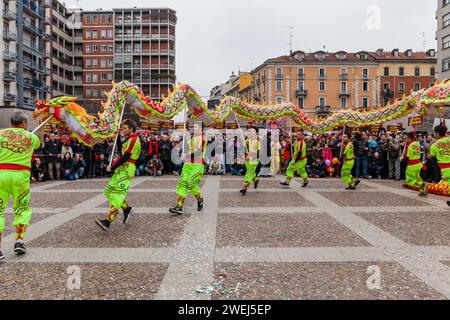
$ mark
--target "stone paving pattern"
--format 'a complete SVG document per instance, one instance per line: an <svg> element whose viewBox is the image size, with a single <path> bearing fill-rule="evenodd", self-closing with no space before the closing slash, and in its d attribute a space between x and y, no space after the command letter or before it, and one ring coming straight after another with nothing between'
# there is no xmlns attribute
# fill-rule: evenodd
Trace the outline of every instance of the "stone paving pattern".
<svg viewBox="0 0 450 320"><path fill-rule="evenodd" d="M13 217L11 207L7 209L6 227L3 237L2 248L7 257L6 262L0 264L0 299L196 299L450 299L450 211L445 202L447 198L433 195L426 199L418 198L417 192L403 189L400 182L380 180L363 180L358 192L345 191L342 182L336 179L311 179L308 189L302 189L297 178L288 190L279 189L279 183L285 177L261 178L260 190L250 189L245 199L239 193L243 178L224 176L205 176L201 187L206 200L204 212L197 213L195 199L190 196L187 202L186 214L180 217L170 217L166 210L175 203L177 177L139 177L134 180L127 200L135 207L135 213L127 226L122 224L121 214L109 233L102 232L94 223L94 217L104 217L108 206L102 191L108 179L51 182L32 185L32 206L34 213L26 239L29 249L27 255L19 257L12 254L14 236L11 224ZM75 266L81 270L81 290L69 290L67 267ZM380 268L382 289L369 289L366 282L370 275L367 269L374 266Z"/></svg>

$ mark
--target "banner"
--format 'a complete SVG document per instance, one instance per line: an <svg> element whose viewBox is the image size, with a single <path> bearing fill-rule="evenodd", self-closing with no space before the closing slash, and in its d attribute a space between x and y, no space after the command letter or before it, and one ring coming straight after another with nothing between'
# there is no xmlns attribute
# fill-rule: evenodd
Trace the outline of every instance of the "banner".
<svg viewBox="0 0 450 320"><path fill-rule="evenodd" d="M422 125L424 120L423 115L419 115L421 116L411 117L409 117L408 120L408 126L411 126Z"/></svg>
<svg viewBox="0 0 450 320"><path fill-rule="evenodd" d="M217 124L213 124L212 127L216 129L224 129L226 128L226 124L224 123L221 123Z"/></svg>
<svg viewBox="0 0 450 320"><path fill-rule="evenodd" d="M388 125L387 127L387 131L391 132L392 133L401 132L402 130L402 124L400 123L396 125Z"/></svg>
<svg viewBox="0 0 450 320"><path fill-rule="evenodd" d="M159 124L161 128L166 129L173 129L174 127L174 121L160 121Z"/></svg>
<svg viewBox="0 0 450 320"><path fill-rule="evenodd" d="M160 131L161 129L161 127L159 123L150 123L149 126L150 130L155 131Z"/></svg>
<svg viewBox="0 0 450 320"><path fill-rule="evenodd" d="M383 126L380 124L376 124L378 125L370 125L369 128L370 132L374 133L378 133L380 129Z"/></svg>
<svg viewBox="0 0 450 320"><path fill-rule="evenodd" d="M178 130L183 130L184 128L184 123L178 123L176 124L175 125L175 129Z"/></svg>

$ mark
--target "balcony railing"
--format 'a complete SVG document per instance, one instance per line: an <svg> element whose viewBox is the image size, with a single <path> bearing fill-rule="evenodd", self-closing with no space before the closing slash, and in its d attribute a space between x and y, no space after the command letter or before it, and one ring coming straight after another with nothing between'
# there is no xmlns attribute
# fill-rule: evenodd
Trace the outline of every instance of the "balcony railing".
<svg viewBox="0 0 450 320"><path fill-rule="evenodd" d="M5 60L10 61L15 61L17 58L17 54L6 50L3 52L3 56Z"/></svg>
<svg viewBox="0 0 450 320"><path fill-rule="evenodd" d="M16 41L17 39L17 34L9 31L4 31L3 34L3 38L10 41Z"/></svg>
<svg viewBox="0 0 450 320"><path fill-rule="evenodd" d="M348 74L346 73L341 73L340 75L340 79L343 80L347 80L348 78Z"/></svg>
<svg viewBox="0 0 450 320"><path fill-rule="evenodd" d="M283 75L281 74L275 74L275 79L278 80L283 80Z"/></svg>
<svg viewBox="0 0 450 320"><path fill-rule="evenodd" d="M4 75L4 80L11 81L15 81L16 79L16 74L12 72L5 72Z"/></svg>
<svg viewBox="0 0 450 320"><path fill-rule="evenodd" d="M339 96L341 97L344 96L349 96L351 95L350 91L346 90L340 90Z"/></svg>
<svg viewBox="0 0 450 320"><path fill-rule="evenodd" d="M29 30L30 30L36 34L40 36L43 36L43 29L38 27L34 25L29 21L28 20L24 20L23 23L24 27L25 27Z"/></svg>
<svg viewBox="0 0 450 320"><path fill-rule="evenodd" d="M331 107L329 106L316 106L316 113L319 114L325 114L325 115L330 113L330 111Z"/></svg>
<svg viewBox="0 0 450 320"><path fill-rule="evenodd" d="M297 76L299 80L303 80L305 78L305 74L303 73L298 74Z"/></svg>
<svg viewBox="0 0 450 320"><path fill-rule="evenodd" d="M324 74L319 74L319 79L323 80L326 79L326 75Z"/></svg>
<svg viewBox="0 0 450 320"><path fill-rule="evenodd" d="M23 6L28 9L32 12L40 17L44 17L44 12L42 8L42 7L37 6L34 2L32 2L29 0L22 0L23 2Z"/></svg>
<svg viewBox="0 0 450 320"><path fill-rule="evenodd" d="M307 96L308 92L307 90L303 89L297 89L296 91L296 95L297 97L302 96Z"/></svg>
<svg viewBox="0 0 450 320"><path fill-rule="evenodd" d="M15 20L16 18L16 14L13 12L9 10L8 11L4 10L3 13L3 18L6 20L10 20L8 21Z"/></svg>
<svg viewBox="0 0 450 320"><path fill-rule="evenodd" d="M7 102L11 102L16 101L16 97L17 99L16 95L9 93L5 93L3 99L3 100Z"/></svg>

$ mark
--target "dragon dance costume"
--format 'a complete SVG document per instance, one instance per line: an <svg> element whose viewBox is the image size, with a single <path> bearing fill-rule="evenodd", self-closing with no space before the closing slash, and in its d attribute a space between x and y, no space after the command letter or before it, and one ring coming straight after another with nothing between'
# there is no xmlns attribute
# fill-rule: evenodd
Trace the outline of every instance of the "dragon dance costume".
<svg viewBox="0 0 450 320"><path fill-rule="evenodd" d="M248 151L248 155L245 163L246 171L244 183L244 188L240 191L242 195L245 195L249 186L253 183L256 190L259 183L256 172L257 168L259 164L259 154L261 149L261 145L259 139L255 138L256 139L246 139L245 143L246 145L246 150Z"/></svg>
<svg viewBox="0 0 450 320"><path fill-rule="evenodd" d="M204 201L201 194L200 185L205 169L204 164L205 164L204 160L206 151L207 143L203 135L196 135L187 142L187 147L188 153L183 166L181 175L176 188L176 193L178 198L176 207L169 209L170 212L175 215L182 215L185 201L190 192L196 199L198 204L198 211L203 210Z"/></svg>
<svg viewBox="0 0 450 320"><path fill-rule="evenodd" d="M14 127L12 128L0 130L0 237L4 229L5 219L5 211L11 195L13 199L13 208L15 216L13 223L16 233L15 235L16 243L22 243L33 212L30 208L30 189L31 161L34 151L40 147L40 140L36 135L22 128Z"/></svg>
<svg viewBox="0 0 450 320"><path fill-rule="evenodd" d="M106 228L102 227L101 221L97 219L97 224L105 230L109 229L109 224L115 221L120 209L124 209L124 223L125 223L131 211L131 208L126 201L127 194L132 181L135 176L136 170L136 162L139 158L141 151L141 144L137 134L133 133L122 143L119 138L117 144L121 156L114 161L111 168L114 172L113 176L105 188L104 193L109 202L109 211L103 225L104 227L106 223Z"/></svg>
<svg viewBox="0 0 450 320"><path fill-rule="evenodd" d="M354 147L352 142L344 143L343 150L341 155L341 159L343 159L343 164L341 170L341 177L344 183L348 185L348 190L355 190L357 185L359 184L359 180L352 175L352 170L354 166L355 162L354 157Z"/></svg>
<svg viewBox="0 0 450 320"><path fill-rule="evenodd" d="M299 173L303 180L303 184L302 187L307 187L308 183L308 175L306 170L307 160L306 151L307 153L307 147L302 137L300 140L294 143L294 152L292 160L289 165L287 169L286 175L287 175L286 181L281 185L285 186L289 186L290 183L294 176L295 172Z"/></svg>
<svg viewBox="0 0 450 320"><path fill-rule="evenodd" d="M430 150L430 154L432 157L436 157L441 173L442 179L441 183L450 184L450 137L443 137L431 145Z"/></svg>
<svg viewBox="0 0 450 320"><path fill-rule="evenodd" d="M414 141L408 145L405 150L405 154L407 159L406 178L406 182L405 186L409 188L415 189L419 189L421 193L419 194L422 196L427 196L427 185L423 181L420 174L422 169L423 165L420 159L420 155L421 151L420 143L418 141Z"/></svg>

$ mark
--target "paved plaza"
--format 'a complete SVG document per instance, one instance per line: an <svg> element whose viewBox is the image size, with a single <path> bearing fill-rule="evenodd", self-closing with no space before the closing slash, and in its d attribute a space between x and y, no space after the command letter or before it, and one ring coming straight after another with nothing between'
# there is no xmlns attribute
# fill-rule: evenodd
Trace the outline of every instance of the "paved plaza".
<svg viewBox="0 0 450 320"><path fill-rule="evenodd" d="M245 198L239 194L243 179L227 176L205 176L201 187L206 201L204 212L197 213L195 199L189 198L185 215L171 218L167 209L174 205L176 177L141 177L134 180L128 199L135 211L128 225L122 225L120 216L109 232L100 231L93 219L103 217L107 211L107 203L102 191L108 180L84 180L73 182L54 182L32 185L33 219L26 237L28 253L21 257L11 254L14 242L11 205L7 209L7 226L3 236L3 250L7 257L6 262L0 265L0 299L253 299L450 299L450 211L443 197L431 195L427 198L419 198L416 192L403 189L400 182L379 180L364 180L357 191L345 191L343 183L336 179L311 180L309 187L303 190L297 181L287 190L278 188L282 177L261 179L260 189L250 191Z"/></svg>

